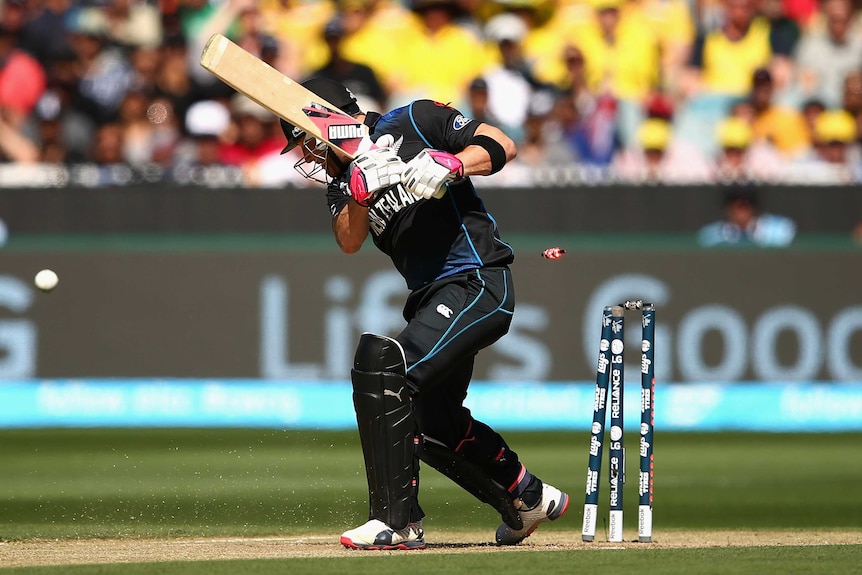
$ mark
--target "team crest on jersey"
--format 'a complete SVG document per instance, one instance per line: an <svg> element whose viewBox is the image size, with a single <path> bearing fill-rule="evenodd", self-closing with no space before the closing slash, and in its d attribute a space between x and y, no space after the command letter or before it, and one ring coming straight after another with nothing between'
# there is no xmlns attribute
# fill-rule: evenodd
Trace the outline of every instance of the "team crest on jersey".
<svg viewBox="0 0 862 575"><path fill-rule="evenodd" d="M453 127L455 130L459 130L468 125L472 120L471 118L467 118L462 115L457 115L453 122Z"/></svg>

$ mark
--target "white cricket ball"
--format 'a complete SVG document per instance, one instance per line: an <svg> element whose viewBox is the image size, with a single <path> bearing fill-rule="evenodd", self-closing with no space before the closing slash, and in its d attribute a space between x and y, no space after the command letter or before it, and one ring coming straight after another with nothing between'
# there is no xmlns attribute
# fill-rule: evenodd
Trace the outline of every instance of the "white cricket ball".
<svg viewBox="0 0 862 575"><path fill-rule="evenodd" d="M52 290L57 286L59 279L56 273L49 269L44 269L35 274L34 282L37 288L44 292L48 292Z"/></svg>

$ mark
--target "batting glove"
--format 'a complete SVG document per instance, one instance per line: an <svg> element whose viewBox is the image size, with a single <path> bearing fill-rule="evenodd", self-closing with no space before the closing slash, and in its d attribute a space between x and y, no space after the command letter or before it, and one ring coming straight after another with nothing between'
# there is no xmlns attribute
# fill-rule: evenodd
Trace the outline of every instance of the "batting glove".
<svg viewBox="0 0 862 575"><path fill-rule="evenodd" d="M347 172L348 189L352 198L361 205L366 207L370 205L377 193L381 190L397 184L401 181L401 175L405 165L396 153L395 149L387 147L388 148L375 148L362 154L349 164Z"/></svg>
<svg viewBox="0 0 862 575"><path fill-rule="evenodd" d="M425 149L407 163L401 177L401 182L408 191L421 198L441 198L445 193L449 182L458 181L464 177L463 163L454 155L445 151L430 149Z"/></svg>

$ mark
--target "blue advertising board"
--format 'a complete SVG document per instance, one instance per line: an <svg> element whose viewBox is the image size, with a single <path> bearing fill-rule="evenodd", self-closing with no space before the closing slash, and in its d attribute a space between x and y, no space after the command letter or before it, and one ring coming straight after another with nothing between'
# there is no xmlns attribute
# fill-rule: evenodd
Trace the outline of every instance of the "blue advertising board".
<svg viewBox="0 0 862 575"><path fill-rule="evenodd" d="M6 381L0 385L0 428L73 427L260 427L282 429L354 429L355 423L350 382L234 380L143 379L95 379ZM737 430L780 432L862 431L862 386L855 384L779 382L775 383L693 384L666 384L657 386L655 421L658 431L706 431ZM484 381L472 383L466 404L477 418L501 430L590 430L595 387L591 382L543 383L497 383ZM639 390L629 384L625 399L626 427L638 428Z"/></svg>

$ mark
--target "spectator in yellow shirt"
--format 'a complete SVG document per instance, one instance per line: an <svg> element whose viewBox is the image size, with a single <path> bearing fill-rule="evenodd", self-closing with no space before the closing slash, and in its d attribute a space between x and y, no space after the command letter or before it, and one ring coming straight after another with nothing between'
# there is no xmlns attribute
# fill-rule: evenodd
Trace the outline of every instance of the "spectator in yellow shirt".
<svg viewBox="0 0 862 575"><path fill-rule="evenodd" d="M721 28L699 35L694 45L690 62L685 74L683 89L685 95L690 98L702 93L717 95L742 97L750 93L753 71L769 65L773 54L771 45L769 21L756 15L755 0L723 0L724 24Z"/></svg>
<svg viewBox="0 0 862 575"><path fill-rule="evenodd" d="M400 63L393 87L391 105L403 105L419 97L428 98L463 108L466 89L474 78L480 75L491 62L489 50L481 40L455 22L458 6L455 0L411 0L410 6L421 22L420 30L399 44L386 39L380 40L384 44L398 48L387 51L383 59L394 59Z"/></svg>
<svg viewBox="0 0 862 575"><path fill-rule="evenodd" d="M721 0L723 12L722 27L700 33L694 44L690 61L683 74L680 93L684 100L684 104L677 118L677 127L680 135L708 155L714 155L718 150L714 139L703 138L701 134L713 132L734 102L750 95L754 70L771 65L773 53L770 22L756 12L756 0Z"/></svg>
<svg viewBox="0 0 862 575"><path fill-rule="evenodd" d="M334 7L332 2L306 2L299 0L259 0L258 6L265 31L278 39L283 49L279 69L296 78L302 78L325 63L328 52L321 33L325 24L333 17Z"/></svg>
<svg viewBox="0 0 862 575"><path fill-rule="evenodd" d="M661 83L664 91L672 95L676 94L679 88L684 69L689 59L695 36L694 22L689 4L686 0L628 0L623 9L623 17L639 23L641 26L655 32L660 49L660 67Z"/></svg>
<svg viewBox="0 0 862 575"><path fill-rule="evenodd" d="M779 152L788 157L795 156L804 152L810 145L807 126L801 113L796 110L775 104L773 100L774 87L772 77L768 69L760 68L754 73L752 82L753 86L750 99L753 111L752 126L754 137L759 140L765 140L771 142Z"/></svg>
<svg viewBox="0 0 862 575"><path fill-rule="evenodd" d="M383 83L390 94L398 89L403 65L413 65L404 61L403 54L404 47L412 43L421 31L420 23L415 14L406 8L397 0L335 0L344 25L345 33L341 47L342 54L345 58L371 67L377 76ZM394 103L390 99L390 106Z"/></svg>
<svg viewBox="0 0 862 575"><path fill-rule="evenodd" d="M606 88L619 99L641 102L659 83L659 53L657 36L653 31L634 18L624 18L622 10L626 0L591 0L596 12L593 23L582 31L582 36L575 41L584 54L587 67L588 82L595 92Z"/></svg>
<svg viewBox="0 0 862 575"><path fill-rule="evenodd" d="M524 20L528 28L528 32L522 43L525 57L531 63L536 79L544 83L553 84L562 89L566 87L567 70L563 57L566 46L581 37L581 30L593 21L593 9L587 0L496 0L489 3L493 9L516 14Z"/></svg>
<svg viewBox="0 0 862 575"><path fill-rule="evenodd" d="M596 94L608 93L617 99L619 106L617 120L620 139L625 147L635 139L635 133L643 117L642 105L647 96L659 86L660 72L660 54L658 40L654 30L635 18L624 18L621 10L626 0L591 0L596 11L594 23L582 31L582 36L576 40L585 58L588 85Z"/></svg>

